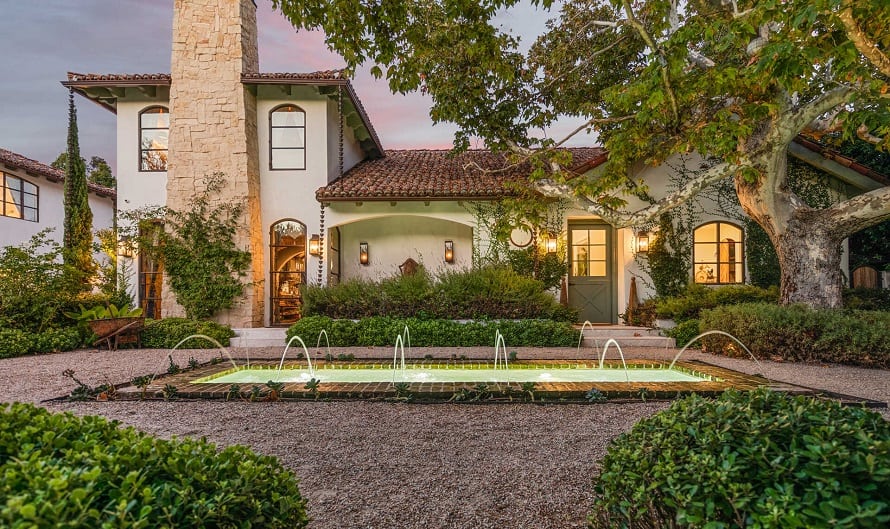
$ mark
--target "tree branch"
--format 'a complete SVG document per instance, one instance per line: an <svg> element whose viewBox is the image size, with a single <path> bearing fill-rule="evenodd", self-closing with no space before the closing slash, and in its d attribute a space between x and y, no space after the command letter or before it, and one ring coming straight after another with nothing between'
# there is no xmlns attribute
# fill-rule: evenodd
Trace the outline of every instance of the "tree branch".
<svg viewBox="0 0 890 529"><path fill-rule="evenodd" d="M821 116L833 110L834 108L847 102L849 98L854 92L854 88L844 85L833 90L826 92L816 99L791 112L786 122L786 126L780 126L781 141L786 144L790 143L794 137Z"/></svg>
<svg viewBox="0 0 890 529"><path fill-rule="evenodd" d="M659 215L684 203L698 194L701 190L718 181L736 172L741 166L724 163L720 163L708 169L689 181L681 188L658 201L654 204L633 212L622 212L606 207L587 197L577 197L585 204L585 208L588 212L598 215L617 228L641 225L655 220ZM537 181L537 190L546 196L555 197L563 197L570 196L575 193L569 185L556 183L551 180Z"/></svg>
<svg viewBox="0 0 890 529"><path fill-rule="evenodd" d="M838 15L845 28L847 36L859 52L863 54L871 63L875 65L882 74L890 77L890 58L881 51L875 42L866 35L856 22L853 16L853 0L845 0Z"/></svg>
<svg viewBox="0 0 890 529"><path fill-rule="evenodd" d="M845 237L890 218L890 186L887 186L853 197L823 210L815 210L815 213L828 215L834 222L838 233L841 237Z"/></svg>

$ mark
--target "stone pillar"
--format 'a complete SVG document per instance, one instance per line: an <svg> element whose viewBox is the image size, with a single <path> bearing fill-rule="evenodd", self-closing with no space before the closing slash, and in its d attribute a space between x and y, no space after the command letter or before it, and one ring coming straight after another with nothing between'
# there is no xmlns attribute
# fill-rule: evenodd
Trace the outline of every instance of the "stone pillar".
<svg viewBox="0 0 890 529"><path fill-rule="evenodd" d="M241 82L242 73L259 71L257 39L256 7L253 0L174 0L174 12L171 68L169 157L167 176L167 206L179 210L187 208L195 195L201 192L203 177L215 173L224 173L226 184L218 199L222 202L240 202L245 204L243 222L236 236L236 245L251 251L253 258L243 295L234 308L216 317L217 321L237 327L258 327L263 325L264 244L261 215L256 106L256 97ZM165 284L162 303L165 316L183 315L182 308L176 305L174 297Z"/></svg>

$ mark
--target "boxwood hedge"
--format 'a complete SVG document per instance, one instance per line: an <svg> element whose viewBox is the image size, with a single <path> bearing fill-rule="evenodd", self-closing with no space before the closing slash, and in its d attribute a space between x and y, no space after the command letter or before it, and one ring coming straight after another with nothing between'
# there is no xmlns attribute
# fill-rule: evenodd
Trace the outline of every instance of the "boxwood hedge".
<svg viewBox="0 0 890 529"><path fill-rule="evenodd" d="M590 520L591 527L638 528L665 527L688 527L723 529L732 527L785 528L881 528L890 525L890 424L877 414L861 408L843 407L838 402L801 397L791 397L763 389L755 392L729 391L714 401L696 396L677 401L667 410L642 421L612 442L594 484L595 500Z"/></svg>
<svg viewBox="0 0 890 529"><path fill-rule="evenodd" d="M70 414L54 414L28 404L0 404L0 526L12 528L77 528L122 527L143 529L180 527L199 528L237 527L299 528L307 525L304 500L299 492L297 479L273 457L258 455L241 446L227 447L221 450L206 441L186 439L160 440L130 428L120 429L116 421L111 422L99 417L76 417Z"/></svg>
<svg viewBox="0 0 890 529"><path fill-rule="evenodd" d="M236 335L230 327L210 321L194 320L183 318L165 318L160 320L149 321L141 334L142 346L149 348L172 348L180 341L194 334L202 334L213 338L223 346L229 345L229 339ZM180 348L211 349L217 346L205 339L196 338L183 343Z"/></svg>
<svg viewBox="0 0 890 529"><path fill-rule="evenodd" d="M314 346L322 329L327 332L331 345L339 347L358 346L392 346L405 327L409 328L411 345L423 347L428 346L446 347L467 346L494 346L495 334L499 329L508 347L531 346L573 346L577 344L578 334L569 323L546 320L492 320L465 322L437 319L371 317L358 320L336 320L321 316L310 316L300 320L288 329L286 337L300 336L308 346Z"/></svg>

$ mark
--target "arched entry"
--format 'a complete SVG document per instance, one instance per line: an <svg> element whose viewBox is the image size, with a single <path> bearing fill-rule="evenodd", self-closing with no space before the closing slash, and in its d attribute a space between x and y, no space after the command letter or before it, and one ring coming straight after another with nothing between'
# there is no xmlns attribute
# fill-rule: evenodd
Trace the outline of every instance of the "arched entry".
<svg viewBox="0 0 890 529"><path fill-rule="evenodd" d="M271 225L270 242L270 325L288 325L300 319L302 301L300 288L306 281L306 226L295 219L283 219Z"/></svg>

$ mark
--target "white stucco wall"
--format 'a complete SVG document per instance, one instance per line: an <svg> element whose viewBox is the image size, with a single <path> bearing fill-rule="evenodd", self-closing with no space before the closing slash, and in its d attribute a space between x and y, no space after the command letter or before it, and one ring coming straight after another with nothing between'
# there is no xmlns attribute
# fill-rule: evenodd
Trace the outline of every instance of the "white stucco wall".
<svg viewBox="0 0 890 529"><path fill-rule="evenodd" d="M31 175L15 170L10 170L0 166L0 172L16 176L38 187L38 222L0 216L0 247L17 246L28 242L30 238L42 230L49 228L53 230L48 237L62 244L64 233L64 188L62 182L52 182L42 177ZM91 192L88 196L89 205L93 214L93 232L103 229L112 228L114 220L114 200L107 197L102 197ZM101 259L101 254L96 256Z"/></svg>
<svg viewBox="0 0 890 529"><path fill-rule="evenodd" d="M118 205L121 211L135 210L147 206L158 206L166 204L166 186L167 176L166 172L139 172L140 162L139 113L148 107L160 105L169 107L168 102L128 101L119 101L117 105L117 159Z"/></svg>
<svg viewBox="0 0 890 529"><path fill-rule="evenodd" d="M339 151L338 147L339 139L339 130L337 102L329 99L327 106L328 123L327 127L329 148L328 153L328 182L332 182L339 177ZM353 129L344 121L343 132L343 171L345 172L352 168L366 157L355 138Z"/></svg>

